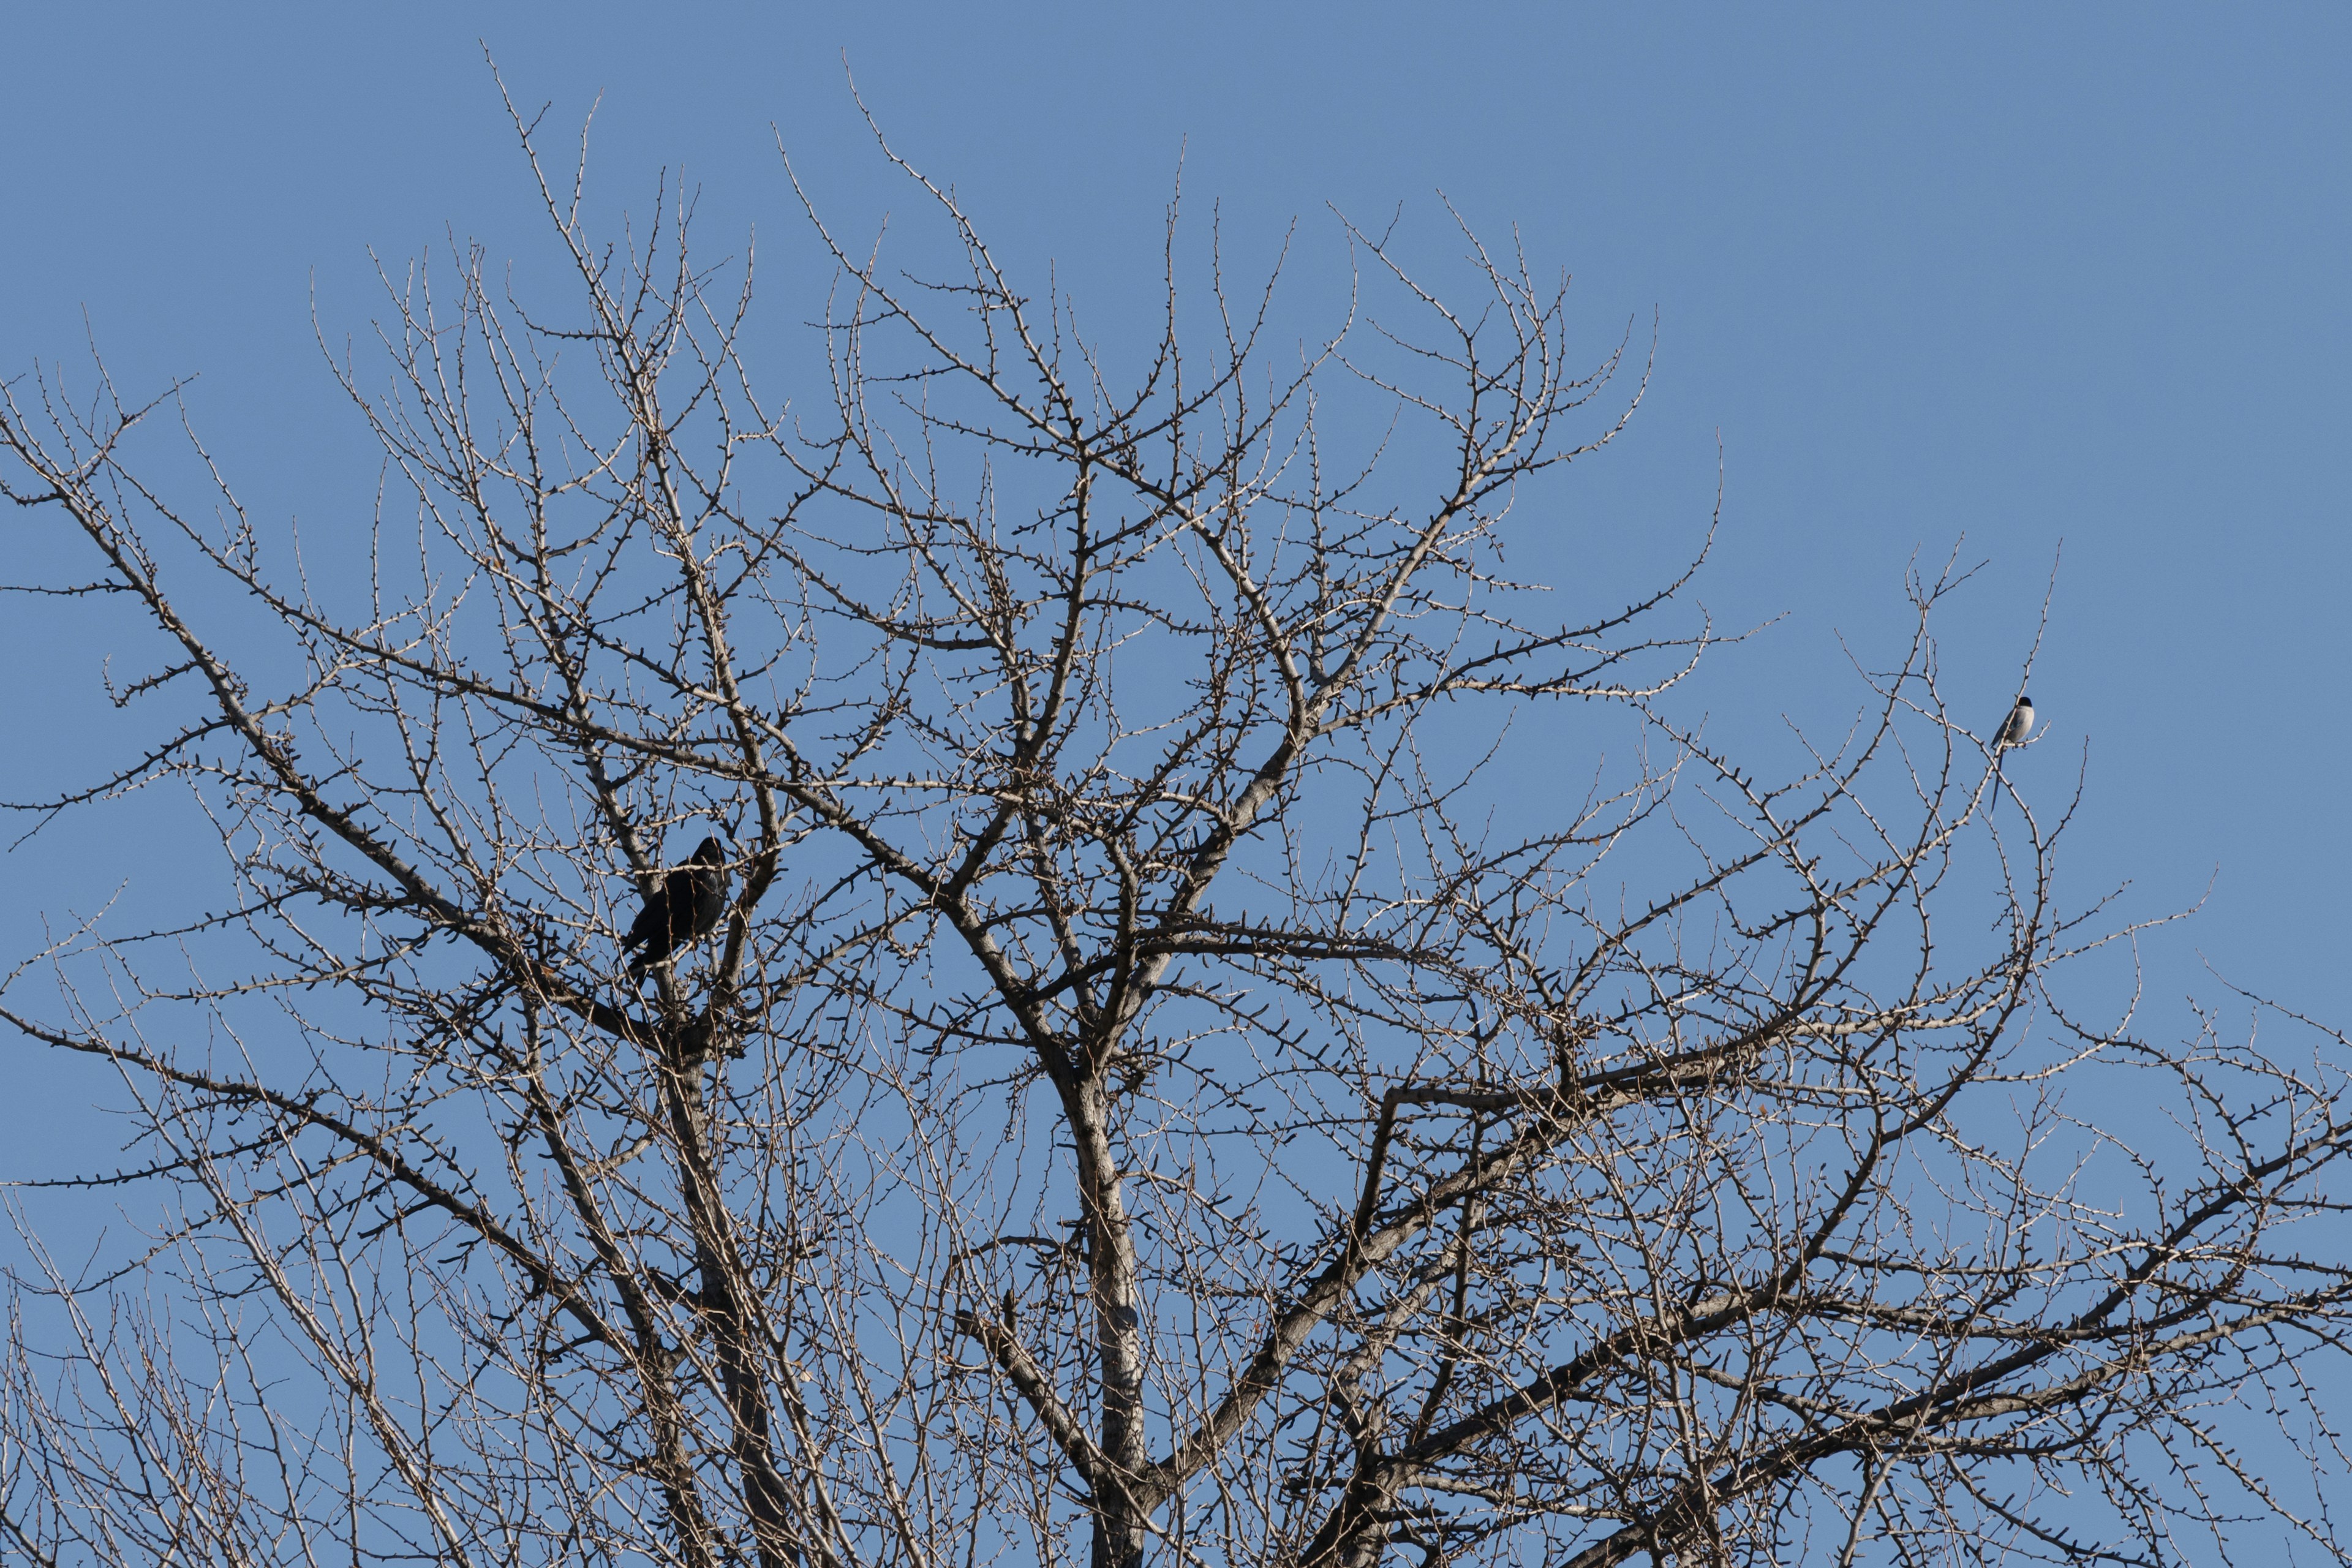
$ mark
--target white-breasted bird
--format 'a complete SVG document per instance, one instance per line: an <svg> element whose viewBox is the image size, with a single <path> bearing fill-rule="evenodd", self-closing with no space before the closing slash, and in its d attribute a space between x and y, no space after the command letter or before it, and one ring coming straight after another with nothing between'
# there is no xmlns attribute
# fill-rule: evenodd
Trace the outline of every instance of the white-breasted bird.
<svg viewBox="0 0 2352 1568"><path fill-rule="evenodd" d="M1996 747L2004 747L2018 744L2024 741L2035 723L2035 712L2029 695L2021 694L1996 738Z"/></svg>

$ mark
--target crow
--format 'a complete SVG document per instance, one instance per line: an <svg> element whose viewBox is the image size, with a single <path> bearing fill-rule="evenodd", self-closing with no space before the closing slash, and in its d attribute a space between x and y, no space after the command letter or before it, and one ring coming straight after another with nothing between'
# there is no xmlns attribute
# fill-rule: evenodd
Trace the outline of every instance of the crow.
<svg viewBox="0 0 2352 1568"><path fill-rule="evenodd" d="M631 977L639 977L678 950L707 936L718 924L727 907L729 883L723 849L717 837L705 837L687 864L667 871L661 887L649 896L622 942L623 952L645 949L629 965Z"/></svg>

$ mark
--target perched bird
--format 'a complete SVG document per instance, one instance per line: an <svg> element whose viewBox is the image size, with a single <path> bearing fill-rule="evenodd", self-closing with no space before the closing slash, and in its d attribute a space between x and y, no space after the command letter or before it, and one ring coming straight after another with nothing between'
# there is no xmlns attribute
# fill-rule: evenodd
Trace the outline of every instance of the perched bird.
<svg viewBox="0 0 2352 1568"><path fill-rule="evenodd" d="M729 879L722 846L717 837L705 837L687 864L668 870L660 888L648 897L622 942L624 952L644 948L629 966L632 977L639 977L678 950L701 939L717 926L727 907Z"/></svg>
<svg viewBox="0 0 2352 1568"><path fill-rule="evenodd" d="M1996 738L1996 747L2015 745L2024 741L2035 723L2035 712L2029 695L2021 694Z"/></svg>

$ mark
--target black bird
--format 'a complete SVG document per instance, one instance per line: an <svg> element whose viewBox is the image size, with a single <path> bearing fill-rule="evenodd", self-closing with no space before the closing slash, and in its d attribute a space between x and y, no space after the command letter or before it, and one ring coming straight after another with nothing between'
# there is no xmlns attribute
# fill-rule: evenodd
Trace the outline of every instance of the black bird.
<svg viewBox="0 0 2352 1568"><path fill-rule="evenodd" d="M660 888L648 897L624 940L623 950L646 949L630 964L631 976L639 977L678 950L701 939L717 926L727 907L729 881L723 848L717 837L705 837L687 864L668 870Z"/></svg>

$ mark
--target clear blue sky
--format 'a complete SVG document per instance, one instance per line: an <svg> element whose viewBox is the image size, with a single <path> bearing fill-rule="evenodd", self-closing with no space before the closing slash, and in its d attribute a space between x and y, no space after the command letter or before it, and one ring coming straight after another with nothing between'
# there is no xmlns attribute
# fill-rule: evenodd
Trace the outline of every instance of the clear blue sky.
<svg viewBox="0 0 2352 1568"><path fill-rule="evenodd" d="M960 190L1018 260L1058 259L1083 308L1108 323L1150 305L1156 226L1181 150L1189 200L1221 200L1231 242L1255 255L1302 216L1301 291L1339 287L1326 205L1438 230L1437 189L1491 233L1517 223L1533 256L1574 272L1580 322L1598 343L1657 313L1659 371L1633 431L1577 493L1602 527L1691 529L1710 502L1720 433L1729 526L1705 595L1727 620L1789 616L1726 665L1707 694L1730 726L1833 722L1857 697L1836 637L1885 634L1906 558L1964 548L1992 564L1948 626L1954 692L1998 717L2062 539L2053 629L2032 688L2053 734L2029 756L2054 794L2087 745L2090 803L2073 858L2077 887L2137 877L2132 914L2192 902L2219 868L2203 917L2150 948L2154 996L2218 989L2196 963L2336 1020L2352 1019L2347 808L2347 427L2352 427L2352 9L2331 7L1815 7L1480 5L33 5L9 0L0 26L0 374L81 351L83 314L127 387L201 371L193 408L216 455L266 518L331 509L372 486L374 468L311 343L310 290L331 335L368 331L371 248L395 263L457 233L506 254L539 242L482 51L567 134L602 93L593 152L602 196L641 211L665 164L703 187L706 234L790 233L775 137L858 224L878 212L878 176L844 84L843 58L898 144ZM55 738L37 769L21 740L0 770L8 795L102 739L91 647L1 625L9 734ZM67 868L42 845L0 861L0 931L12 955L37 931L27 889ZM797 319L788 270L768 308Z"/></svg>

